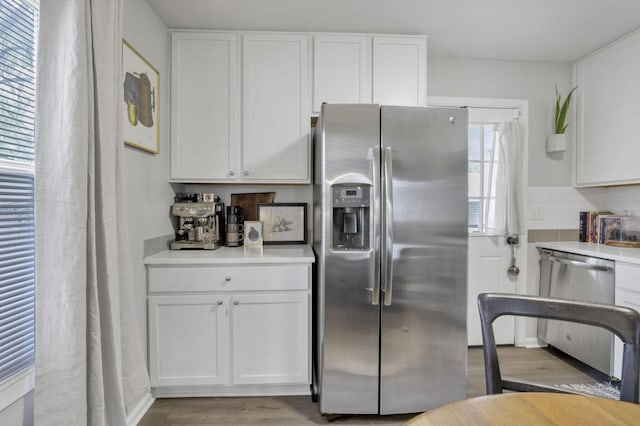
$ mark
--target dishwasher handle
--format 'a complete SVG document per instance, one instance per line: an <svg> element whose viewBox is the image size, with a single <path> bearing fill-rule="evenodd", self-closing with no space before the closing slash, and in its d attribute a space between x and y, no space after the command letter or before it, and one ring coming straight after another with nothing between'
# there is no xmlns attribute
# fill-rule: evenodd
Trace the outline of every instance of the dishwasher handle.
<svg viewBox="0 0 640 426"><path fill-rule="evenodd" d="M614 268L610 266L600 265L596 265L585 262L578 260L569 259L558 257L552 255L546 256L550 261L564 264L582 268L601 271L612 271Z"/></svg>

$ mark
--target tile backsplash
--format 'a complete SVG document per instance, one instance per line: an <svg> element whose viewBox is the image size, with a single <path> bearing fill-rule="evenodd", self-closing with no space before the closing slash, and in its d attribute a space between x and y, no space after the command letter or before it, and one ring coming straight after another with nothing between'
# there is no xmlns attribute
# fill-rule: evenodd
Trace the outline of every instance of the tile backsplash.
<svg viewBox="0 0 640 426"><path fill-rule="evenodd" d="M572 241L577 241L579 237L577 229L542 229L538 230L530 229L528 231L528 243L545 242Z"/></svg>
<svg viewBox="0 0 640 426"><path fill-rule="evenodd" d="M640 185L630 185L617 187L595 188L549 187L528 187L527 225L529 230L549 230L578 229L579 211L601 211L608 210L621 215L640 215Z"/></svg>

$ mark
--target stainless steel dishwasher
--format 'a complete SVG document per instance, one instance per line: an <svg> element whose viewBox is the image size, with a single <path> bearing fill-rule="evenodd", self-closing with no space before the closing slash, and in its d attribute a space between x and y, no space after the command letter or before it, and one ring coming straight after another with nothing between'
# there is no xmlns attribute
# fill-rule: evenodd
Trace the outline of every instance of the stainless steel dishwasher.
<svg viewBox="0 0 640 426"><path fill-rule="evenodd" d="M540 296L591 302L614 304L614 261L569 253L545 249L541 249L540 282ZM613 375L612 355L613 351L613 334L606 330L587 325L551 320L538 320L538 338L558 349L608 375Z"/></svg>

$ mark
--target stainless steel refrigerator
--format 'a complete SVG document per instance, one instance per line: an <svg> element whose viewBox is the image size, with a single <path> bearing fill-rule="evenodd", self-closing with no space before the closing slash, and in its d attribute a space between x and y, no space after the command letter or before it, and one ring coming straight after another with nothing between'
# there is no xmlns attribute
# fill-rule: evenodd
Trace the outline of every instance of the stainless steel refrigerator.
<svg viewBox="0 0 640 426"><path fill-rule="evenodd" d="M317 259L314 275L314 372L312 391L323 414L388 414L420 412L466 396L467 343L466 320L468 209L467 111L463 109L383 106L372 104L324 104L314 135L314 249Z"/></svg>

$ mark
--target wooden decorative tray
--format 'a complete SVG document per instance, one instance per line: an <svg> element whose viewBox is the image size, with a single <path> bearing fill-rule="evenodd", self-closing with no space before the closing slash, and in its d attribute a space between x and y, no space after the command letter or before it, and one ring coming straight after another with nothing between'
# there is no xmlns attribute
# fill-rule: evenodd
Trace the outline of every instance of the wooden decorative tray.
<svg viewBox="0 0 640 426"><path fill-rule="evenodd" d="M605 245L620 247L635 248L640 248L640 242L622 241L618 241L608 240L610 241L605 241Z"/></svg>

